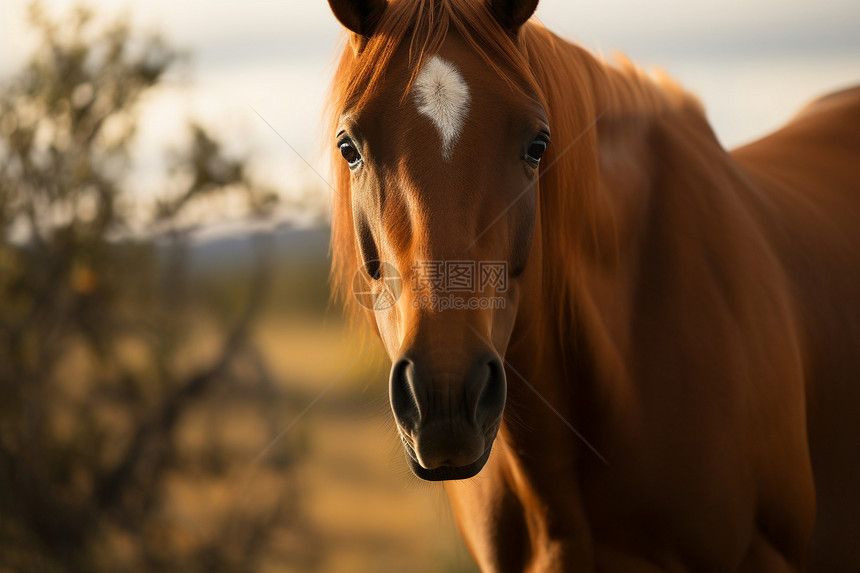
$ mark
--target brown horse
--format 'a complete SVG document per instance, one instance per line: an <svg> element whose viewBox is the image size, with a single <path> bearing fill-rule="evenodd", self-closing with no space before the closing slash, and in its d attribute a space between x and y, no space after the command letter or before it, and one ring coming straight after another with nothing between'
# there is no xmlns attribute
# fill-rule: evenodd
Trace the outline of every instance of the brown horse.
<svg viewBox="0 0 860 573"><path fill-rule="evenodd" d="M334 152L333 277L346 297L356 273L384 303L366 312L392 360L389 398L408 462L419 478L444 481L460 529L482 571L858 571L860 563L860 90L846 91L815 102L777 133L729 154L719 145L697 101L667 80L653 81L629 63L610 66L530 22L538 0L328 0L336 16L350 32L333 84L331 139Z"/></svg>

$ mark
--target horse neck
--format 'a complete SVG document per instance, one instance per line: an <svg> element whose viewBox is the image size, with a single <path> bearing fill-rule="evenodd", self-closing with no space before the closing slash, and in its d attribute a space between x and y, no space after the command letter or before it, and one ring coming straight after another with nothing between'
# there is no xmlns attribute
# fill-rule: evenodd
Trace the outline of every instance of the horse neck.
<svg viewBox="0 0 860 573"><path fill-rule="evenodd" d="M527 327L514 332L509 361L535 390L511 380L512 404L522 403L528 412L546 411L545 399L556 411L542 416L542 424L556 427L579 453L578 458L596 460L588 445L555 418L560 418L596 441L619 420L629 418L635 390L629 387L629 374L625 369L641 250L641 232L648 216L656 180L662 181L674 167L655 155L654 140L669 137L677 148L694 141L688 152L729 171L733 168L710 129L698 102L667 79L652 80L627 60L614 67L600 61L586 51L548 34L561 61L536 70L539 80L551 84L547 92L550 115L562 120L573 117L576 125L563 135L578 142L558 159L559 172L541 178L542 257L544 264L542 291L550 295L531 298ZM574 85L576 97L565 96L560 84ZM570 111L571 101L582 108ZM564 149L566 141L553 142Z"/></svg>

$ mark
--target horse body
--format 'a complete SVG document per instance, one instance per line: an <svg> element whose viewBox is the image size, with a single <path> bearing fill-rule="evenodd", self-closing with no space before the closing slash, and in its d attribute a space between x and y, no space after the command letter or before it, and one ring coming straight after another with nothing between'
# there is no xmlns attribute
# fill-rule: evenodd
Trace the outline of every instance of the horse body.
<svg viewBox="0 0 860 573"><path fill-rule="evenodd" d="M528 421L528 432L505 426L499 455L491 459L480 487L453 481L446 485L463 532L484 571L673 571L803 571L818 503L814 571L850 571L858 562L858 437L860 306L860 182L856 167L860 154L860 89L834 102L825 100L776 134L726 155L703 120L694 109L665 111L626 132L624 114L605 116L596 132L609 158L601 161L603 189L622 219L637 229L608 269L599 262L580 260L582 279L577 346L535 349L533 341L553 338L515 329L507 360L520 377L549 382L538 389L595 442L611 463L604 466L524 388L512 400ZM565 373L563 354L584 369ZM554 391L557 379L569 380L568 392ZM552 308L533 311L551 317Z"/></svg>
<svg viewBox="0 0 860 573"><path fill-rule="evenodd" d="M860 561L855 541L860 535L860 473L857 412L860 402L860 178L860 89L817 101L778 133L729 154L719 145L697 102L673 85L654 83L629 64L611 67L532 23L514 34L554 131L532 207L514 207L486 238L483 257L510 251L504 222L520 237L523 218L533 217L525 271L516 274L511 313L416 313L405 305L372 318L392 358L392 404L414 471L426 479L477 476L444 482L462 534L482 571L768 571L853 570ZM388 166L367 160L366 173L342 176L340 188L383 198L399 215L360 203L335 211L341 261L359 259L352 236L403 264L420 249L450 255L481 240L468 216L479 196L486 211L501 212L491 195L480 196L480 183L489 179L501 190L514 171L495 181L489 170L472 180L455 147L452 162L411 161L407 152ZM434 417L432 440L416 428L438 403L488 390L495 380L507 387L507 402L497 437L490 421L476 446L457 448ZM386 90L399 95L410 84L405 46L385 54L391 65L377 101L344 115L364 124L362 137L373 143L396 126L408 125L406 142L417 134L422 120L413 112L382 111ZM432 49L500 99L496 103L472 89L473 108L512 107L509 88L475 57L468 28L453 28ZM495 353L477 391L461 387L455 375L469 350L481 342ZM353 38L356 59L373 39L371 31L417 12L395 12L389 23L379 6L369 10L373 20L351 25L369 39ZM377 216L383 225L367 234L353 218ZM466 124L462 137L480 150L479 131ZM414 208L433 196L456 209ZM492 132L491 118L475 112L468 120ZM379 143L366 154L398 154ZM412 229L409 237L392 236L391 226ZM452 3L442 2L444 16L459 16ZM493 454L468 465L490 442ZM494 375L494 364L504 361L504 378ZM394 395L408 386L412 402ZM536 2L490 2L511 7ZM462 435L472 444L476 434L467 428ZM444 185L430 173L447 173ZM355 15L338 14L345 25Z"/></svg>
<svg viewBox="0 0 860 573"><path fill-rule="evenodd" d="M860 563L860 525L858 521L860 470L860 418L857 413L860 402L860 255L860 115L860 87L827 96L811 104L781 130L732 153L752 179L755 192L751 199L762 227L780 260L790 284L801 333L804 358L809 442L816 488L817 512L812 571L850 571Z"/></svg>

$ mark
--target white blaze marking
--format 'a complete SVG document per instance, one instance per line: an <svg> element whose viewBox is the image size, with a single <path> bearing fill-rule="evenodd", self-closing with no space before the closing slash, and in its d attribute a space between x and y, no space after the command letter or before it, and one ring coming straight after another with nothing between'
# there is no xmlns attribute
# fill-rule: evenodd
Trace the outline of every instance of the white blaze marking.
<svg viewBox="0 0 860 573"><path fill-rule="evenodd" d="M469 108L470 98L468 86L456 68L452 64L435 55L430 61L425 64L414 84L418 110L433 122L442 140L442 157L448 161L464 124Z"/></svg>

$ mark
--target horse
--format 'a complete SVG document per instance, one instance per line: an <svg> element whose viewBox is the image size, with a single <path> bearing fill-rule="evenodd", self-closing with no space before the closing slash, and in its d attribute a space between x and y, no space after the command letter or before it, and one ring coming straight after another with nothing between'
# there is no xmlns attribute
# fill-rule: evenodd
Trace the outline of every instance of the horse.
<svg viewBox="0 0 860 573"><path fill-rule="evenodd" d="M729 153L719 143L698 100L667 77L653 77L625 59L607 63L531 19L538 0L328 0L333 13L346 30L330 93L328 133L332 155L332 282L347 305L374 330L390 358L389 400L406 461L417 477L444 484L458 528L478 566L484 572L856 571L860 564L860 162L860 89L851 89L814 101L776 133ZM358 278L379 305L350 303L351 287Z"/></svg>

